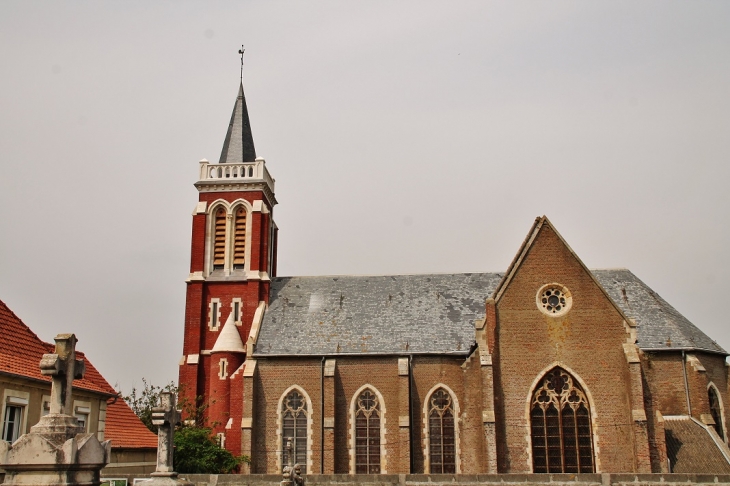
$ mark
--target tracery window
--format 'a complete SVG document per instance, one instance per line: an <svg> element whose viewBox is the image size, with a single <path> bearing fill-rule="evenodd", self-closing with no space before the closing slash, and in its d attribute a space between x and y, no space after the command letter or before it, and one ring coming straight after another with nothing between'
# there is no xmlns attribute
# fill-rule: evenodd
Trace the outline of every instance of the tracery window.
<svg viewBox="0 0 730 486"><path fill-rule="evenodd" d="M245 247L246 225L246 210L243 206L239 206L235 211L234 218L233 245L233 269L243 269L245 264Z"/></svg>
<svg viewBox="0 0 730 486"><path fill-rule="evenodd" d="M366 389L357 398L355 413L355 474L379 474L381 470L381 407L377 396L373 391Z"/></svg>
<svg viewBox="0 0 730 486"><path fill-rule="evenodd" d="M570 374L557 366L545 375L538 385L532 397L530 414L533 463L533 473L576 473L581 472L590 473L594 472L593 447L589 404L583 391Z"/></svg>
<svg viewBox="0 0 730 486"><path fill-rule="evenodd" d="M296 390L292 390L284 399L282 403L282 464L285 465L289 464L289 453L287 449L287 443L291 439L292 452L294 456L293 463L301 466L303 474L306 472L307 454L307 426L308 414L306 401L302 394Z"/></svg>
<svg viewBox="0 0 730 486"><path fill-rule="evenodd" d="M223 269L225 265L225 251L226 229L226 210L222 207L216 210L214 218L213 239L213 269Z"/></svg>
<svg viewBox="0 0 730 486"><path fill-rule="evenodd" d="M719 436L723 441L725 440L723 428L721 407L720 406L719 398L713 386L708 387L708 398L710 409L711 414L713 419L715 423L714 427L716 431Z"/></svg>
<svg viewBox="0 0 730 486"><path fill-rule="evenodd" d="M428 417L429 431L429 449L430 473L456 473L455 417L451 396L445 389L439 388L430 396Z"/></svg>

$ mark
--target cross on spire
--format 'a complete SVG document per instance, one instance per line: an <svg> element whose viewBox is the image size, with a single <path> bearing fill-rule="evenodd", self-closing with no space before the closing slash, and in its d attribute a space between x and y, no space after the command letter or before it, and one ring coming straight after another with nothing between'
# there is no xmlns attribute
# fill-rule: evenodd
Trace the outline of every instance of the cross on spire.
<svg viewBox="0 0 730 486"><path fill-rule="evenodd" d="M244 54L245 52L244 45L242 45L240 50L238 51L241 56L241 65L240 78L242 84L242 74L244 62Z"/></svg>
<svg viewBox="0 0 730 486"><path fill-rule="evenodd" d="M71 415L73 403L72 392L72 386L73 380L83 378L85 371L84 359L75 359L75 346L78 340L74 334L59 334L54 339L56 343L55 354L44 354L40 363L41 374L52 376L52 385L50 407L50 414Z"/></svg>

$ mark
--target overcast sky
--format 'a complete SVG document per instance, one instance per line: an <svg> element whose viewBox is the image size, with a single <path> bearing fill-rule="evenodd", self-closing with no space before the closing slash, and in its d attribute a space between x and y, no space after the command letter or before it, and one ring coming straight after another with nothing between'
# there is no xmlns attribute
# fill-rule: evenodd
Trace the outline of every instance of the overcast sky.
<svg viewBox="0 0 730 486"><path fill-rule="evenodd" d="M504 271L537 215L546 214L589 268L627 267L720 344L730 350L725 286L730 272L730 167L730 2L485 2L43 2L2 0L0 12L0 298L46 342L61 332L76 332L82 349L107 379L127 391L144 377L157 384L176 379L182 347L185 282L189 269L191 214L197 200L196 181L199 159L218 160L239 84L239 45L246 44L244 82L256 149L277 181L280 275L368 274Z"/></svg>

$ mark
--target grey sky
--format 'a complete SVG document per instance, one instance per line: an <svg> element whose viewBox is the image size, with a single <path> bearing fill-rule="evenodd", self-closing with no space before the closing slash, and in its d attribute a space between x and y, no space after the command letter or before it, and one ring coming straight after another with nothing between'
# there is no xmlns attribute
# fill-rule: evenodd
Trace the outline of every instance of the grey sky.
<svg viewBox="0 0 730 486"><path fill-rule="evenodd" d="M729 351L725 287L729 274L730 82L730 3L726 2L181 2L38 2L0 1L0 297L45 341L59 332L76 332L82 348L109 381L128 389L146 377L156 383L176 379L182 341L184 302L198 159L218 160L238 85L240 43L246 44L245 88L256 147L277 182L280 275L419 273L505 270L536 216L546 214L590 268L627 267Z"/></svg>

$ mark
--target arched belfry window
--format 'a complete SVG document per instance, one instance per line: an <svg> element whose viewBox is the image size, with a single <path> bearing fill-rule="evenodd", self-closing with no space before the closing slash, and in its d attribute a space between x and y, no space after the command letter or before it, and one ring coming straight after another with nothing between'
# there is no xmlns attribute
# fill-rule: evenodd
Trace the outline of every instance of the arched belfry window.
<svg viewBox="0 0 730 486"><path fill-rule="evenodd" d="M429 455L430 473L456 473L455 416L452 397L445 389L439 387L431 396L429 402L428 422L429 432Z"/></svg>
<svg viewBox="0 0 730 486"><path fill-rule="evenodd" d="M246 210L243 206L239 206L235 211L234 216L233 247L233 269L243 269L245 265L245 250L246 228Z"/></svg>
<svg viewBox="0 0 730 486"><path fill-rule="evenodd" d="M289 464L289 453L287 449L287 443L291 439L292 452L294 456L293 463L301 466L303 473L306 472L308 443L307 445L307 426L308 416L307 403L303 395L297 390L292 390L287 394L282 403L282 464L285 465Z"/></svg>
<svg viewBox="0 0 730 486"><path fill-rule="evenodd" d="M215 211L214 219L213 238L213 269L223 269L225 265L226 227L226 211L222 206Z"/></svg>
<svg viewBox="0 0 730 486"><path fill-rule="evenodd" d="M557 367L547 373L537 386L531 401L530 412L533 466L533 473L594 473L593 444L589 404L584 392L569 373L561 368Z"/></svg>
<svg viewBox="0 0 730 486"><path fill-rule="evenodd" d="M381 470L381 408L378 397L371 389L364 389L357 398L355 406L355 474L379 474Z"/></svg>
<svg viewBox="0 0 730 486"><path fill-rule="evenodd" d="M719 397L714 387L709 385L708 390L708 398L710 410L713 419L715 423L714 426L715 429L720 438L724 441L725 439L723 427L722 412Z"/></svg>

